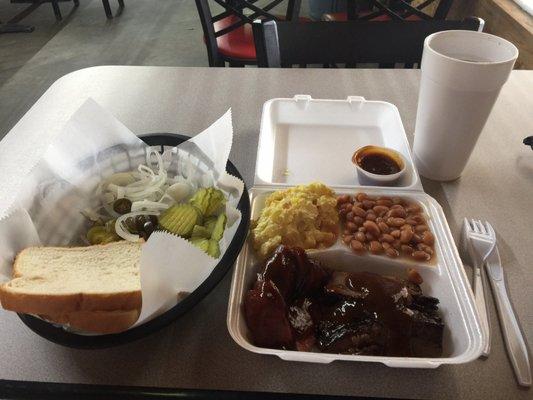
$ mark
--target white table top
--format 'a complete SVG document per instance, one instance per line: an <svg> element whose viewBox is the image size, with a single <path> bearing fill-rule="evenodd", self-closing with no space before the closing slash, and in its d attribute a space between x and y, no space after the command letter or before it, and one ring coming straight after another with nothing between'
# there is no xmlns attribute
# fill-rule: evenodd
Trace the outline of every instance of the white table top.
<svg viewBox="0 0 533 400"><path fill-rule="evenodd" d="M506 398L521 399L532 398L533 391L518 388L504 348L495 311L491 303L492 351L490 358L459 366L444 366L434 370L391 369L381 365L336 362L329 365L292 363L247 352L233 342L226 329L226 311L230 277L229 273L225 280L192 311L167 328L142 340L112 349L88 351L69 349L50 343L31 332L13 313L0 311L0 379L54 382L150 386L370 396L424 398ZM349 95L360 95L372 100L385 100L398 105L410 142L414 128L419 77L418 70L312 69L287 69L283 70L152 67L94 67L69 74L57 81L36 103L0 143L0 206L9 201L22 176L33 166L49 142L86 98L91 97L110 111L135 133L173 132L189 134L200 132L232 106L235 134L231 158L243 175L248 186L252 185L262 103L270 98L309 94L316 98L345 98ZM533 134L533 71L514 71L504 87L462 178L452 183L439 183L423 180L424 189L442 204L453 234L457 239L463 216L479 217L490 220L499 234L499 245L512 299L527 340L533 344L533 241L531 237L533 222L533 152L521 143L523 138Z"/></svg>

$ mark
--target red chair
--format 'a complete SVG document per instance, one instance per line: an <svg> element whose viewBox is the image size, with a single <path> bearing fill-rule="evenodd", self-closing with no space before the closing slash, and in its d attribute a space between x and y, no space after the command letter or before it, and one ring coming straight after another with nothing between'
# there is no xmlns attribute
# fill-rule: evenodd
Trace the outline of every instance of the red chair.
<svg viewBox="0 0 533 400"><path fill-rule="evenodd" d="M285 20L290 21L298 18L301 0L288 0L286 13L284 17L275 16L269 13L271 9L285 0L274 0L261 8L255 5L255 0L213 0L225 10L213 17L208 0L195 0L204 33L204 40L208 53L209 65L213 67L224 67L227 61L230 67L242 67L246 65L257 65L256 54L252 29L252 24L255 19L274 20ZM244 12L247 8L251 12Z"/></svg>

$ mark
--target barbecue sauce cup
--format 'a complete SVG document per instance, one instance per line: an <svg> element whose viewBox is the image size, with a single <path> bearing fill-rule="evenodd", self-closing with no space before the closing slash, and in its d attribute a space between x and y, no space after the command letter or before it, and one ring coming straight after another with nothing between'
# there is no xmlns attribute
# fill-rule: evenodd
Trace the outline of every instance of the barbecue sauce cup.
<svg viewBox="0 0 533 400"><path fill-rule="evenodd" d="M406 163L404 157L398 152L389 148L371 145L367 145L357 150L352 157L352 161L356 168L359 182L364 185L379 186L395 186L404 174L406 169Z"/></svg>

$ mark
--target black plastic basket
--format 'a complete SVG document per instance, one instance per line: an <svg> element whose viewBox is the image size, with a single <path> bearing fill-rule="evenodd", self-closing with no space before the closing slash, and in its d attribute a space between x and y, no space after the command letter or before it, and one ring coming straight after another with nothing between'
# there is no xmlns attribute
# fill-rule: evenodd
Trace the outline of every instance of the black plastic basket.
<svg viewBox="0 0 533 400"><path fill-rule="evenodd" d="M243 193L237 207L243 215L234 237L220 261L206 280L195 290L171 309L150 321L121 333L94 336L80 335L69 332L62 328L54 325L36 317L26 314L18 314L22 321L32 330L39 335L51 341L68 347L92 349L110 347L136 340L144 337L167 326L192 308L210 292L212 291L232 267L245 241L249 227L250 213L250 207L248 191L245 186ZM177 134L152 134L139 137L149 146L175 146L190 138L186 136ZM228 160L225 170L242 180L242 176L234 165Z"/></svg>

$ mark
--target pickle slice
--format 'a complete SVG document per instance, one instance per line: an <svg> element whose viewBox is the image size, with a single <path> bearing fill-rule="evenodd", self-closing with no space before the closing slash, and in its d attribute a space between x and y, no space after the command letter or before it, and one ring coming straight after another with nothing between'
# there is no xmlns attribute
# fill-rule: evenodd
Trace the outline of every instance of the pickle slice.
<svg viewBox="0 0 533 400"><path fill-rule="evenodd" d="M101 225L97 226L90 228L87 234L87 238L90 244L94 245L97 244L105 244L121 240L121 238L116 234L113 229L113 232L109 232L106 227Z"/></svg>
<svg viewBox="0 0 533 400"><path fill-rule="evenodd" d="M101 243L103 239L107 236L107 232L105 226L104 226L98 225L100 226L95 226L91 227L87 233L87 239L92 245Z"/></svg>
<svg viewBox="0 0 533 400"><path fill-rule="evenodd" d="M204 227L208 230L209 234L209 237L211 237L213 231L217 221L217 217L210 217L205 220L204 221Z"/></svg>
<svg viewBox="0 0 533 400"><path fill-rule="evenodd" d="M211 234L207 228L203 226L197 225L195 225L192 231L191 238L192 239L200 238L209 239L211 236Z"/></svg>
<svg viewBox="0 0 533 400"><path fill-rule="evenodd" d="M189 201L193 205L199 209L202 214L206 217L212 216L225 204L226 200L222 191L218 190L213 187L207 188L202 188L197 191Z"/></svg>
<svg viewBox="0 0 533 400"><path fill-rule="evenodd" d="M208 242L208 247L207 251L206 251L208 255L212 256L214 258L218 258L220 255L220 249L219 244L217 240L210 239Z"/></svg>
<svg viewBox="0 0 533 400"><path fill-rule="evenodd" d="M215 224L211 234L211 239L218 241L222 238L225 229L227 218L225 213L221 213L218 217Z"/></svg>
<svg viewBox="0 0 533 400"><path fill-rule="evenodd" d="M208 253L209 247L209 240L204 238L191 238L190 241L193 245L197 247L204 252L210 254Z"/></svg>
<svg viewBox="0 0 533 400"><path fill-rule="evenodd" d="M186 238L190 236L194 228L194 226L200 224L201 219L201 215L197 208L189 204L178 204L169 208L162 213L159 219L159 225L164 229L172 233Z"/></svg>

